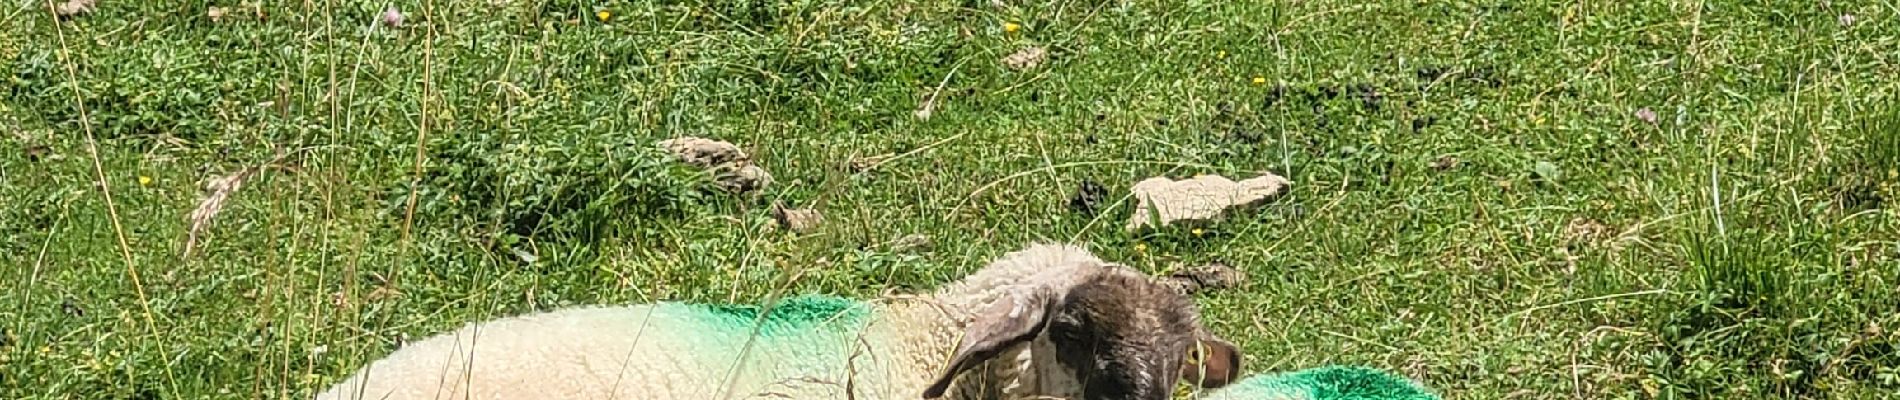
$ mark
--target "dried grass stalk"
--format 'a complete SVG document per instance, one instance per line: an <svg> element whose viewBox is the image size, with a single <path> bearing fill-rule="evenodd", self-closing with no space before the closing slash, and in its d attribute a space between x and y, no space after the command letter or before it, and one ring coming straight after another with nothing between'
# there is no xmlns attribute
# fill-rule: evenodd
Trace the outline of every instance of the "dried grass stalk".
<svg viewBox="0 0 1900 400"><path fill-rule="evenodd" d="M199 243L199 238L225 206L233 194L237 192L245 182L264 169L282 162L291 153L281 153L270 161L244 168L230 175L215 178L205 184L205 189L208 193L187 218L190 225L181 257L188 260Z"/></svg>

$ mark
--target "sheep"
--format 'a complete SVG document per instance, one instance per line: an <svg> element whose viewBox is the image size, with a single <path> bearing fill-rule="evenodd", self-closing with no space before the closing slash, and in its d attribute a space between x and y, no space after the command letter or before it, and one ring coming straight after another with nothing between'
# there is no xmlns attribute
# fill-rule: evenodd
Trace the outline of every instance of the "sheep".
<svg viewBox="0 0 1900 400"><path fill-rule="evenodd" d="M1251 376L1205 394L1201 399L1206 400L1441 400L1438 396L1415 381L1389 372L1368 367L1333 365L1275 374L1267 374Z"/></svg>
<svg viewBox="0 0 1900 400"><path fill-rule="evenodd" d="M1192 300L1129 267L1104 261L1076 245L1042 242L1002 256L976 272L929 295L860 301L828 296L793 296L766 307L665 302L616 307L586 306L492 320L414 342L366 366L316 396L318 400L369 399L575 399L676 400L772 398L791 399L1009 399L1166 400L1178 380L1207 389L1218 388L1239 375L1240 350L1203 327Z"/></svg>

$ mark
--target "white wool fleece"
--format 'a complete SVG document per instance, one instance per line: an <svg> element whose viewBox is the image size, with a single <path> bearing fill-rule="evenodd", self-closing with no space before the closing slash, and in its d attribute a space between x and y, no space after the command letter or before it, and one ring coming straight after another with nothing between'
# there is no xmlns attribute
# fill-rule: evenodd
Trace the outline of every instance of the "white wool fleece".
<svg viewBox="0 0 1900 400"><path fill-rule="evenodd" d="M356 372L317 396L316 400L529 399L678 400L777 398L783 399L915 400L942 370L973 313L1014 290L1038 285L1064 292L1095 269L1109 265L1078 246L1058 244L1036 244L1004 256L967 277L923 298L865 302L826 297L795 297L782 300L762 319L758 308L688 304L671 302L615 307L581 307L486 321L412 343ZM1057 365L1045 338L1012 350L961 377L944 398L953 399L1074 395L1080 391L1070 372Z"/></svg>

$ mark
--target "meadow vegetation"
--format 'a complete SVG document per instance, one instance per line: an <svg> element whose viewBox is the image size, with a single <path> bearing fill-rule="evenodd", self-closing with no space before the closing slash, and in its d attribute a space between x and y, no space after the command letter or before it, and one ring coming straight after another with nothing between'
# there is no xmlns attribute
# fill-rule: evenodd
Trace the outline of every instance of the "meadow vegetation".
<svg viewBox="0 0 1900 400"><path fill-rule="evenodd" d="M483 319L573 305L671 300L752 302L803 292L865 297L934 287L1033 240L1074 240L1156 275L1219 260L1248 274L1241 287L1196 295L1214 328L1244 348L1249 371L1282 371L1342 362L1394 369L1459 399L1867 399L1900 397L1900 73L1900 7L1877 1L1289 1L399 0L400 25L382 22L389 3L343 0L283 2L101 0L88 12L57 19L46 1L0 5L0 368L0 399L302 399L408 340ZM1206 228L1124 233L1129 185L1148 176L1253 175L1266 170L1291 179L1289 193ZM777 181L760 192L734 195L709 186L707 174L671 162L653 143L689 134L740 143ZM771 202L821 210L825 222L807 234L772 228ZM215 217L193 212L223 190ZM1008 58L1036 46L1035 63Z"/></svg>

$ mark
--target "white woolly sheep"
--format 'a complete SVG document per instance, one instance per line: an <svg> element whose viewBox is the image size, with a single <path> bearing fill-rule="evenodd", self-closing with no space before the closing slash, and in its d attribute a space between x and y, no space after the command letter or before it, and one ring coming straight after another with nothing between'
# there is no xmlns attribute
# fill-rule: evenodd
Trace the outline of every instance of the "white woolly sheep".
<svg viewBox="0 0 1900 400"><path fill-rule="evenodd" d="M671 302L615 307L582 307L493 320L414 342L363 368L317 396L318 400L367 399L576 399L677 400L772 398L791 399L889 399L946 398L959 400L1053 398L1097 400L1166 400L1177 379L1216 389L1238 375L1239 350L1202 328L1195 305L1185 296L1130 268L1104 261L1075 245L1037 244L1003 256L975 273L926 296L867 302L820 296L787 297L768 307L690 304Z"/></svg>

